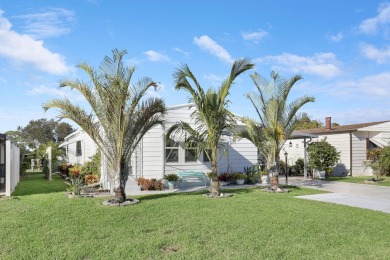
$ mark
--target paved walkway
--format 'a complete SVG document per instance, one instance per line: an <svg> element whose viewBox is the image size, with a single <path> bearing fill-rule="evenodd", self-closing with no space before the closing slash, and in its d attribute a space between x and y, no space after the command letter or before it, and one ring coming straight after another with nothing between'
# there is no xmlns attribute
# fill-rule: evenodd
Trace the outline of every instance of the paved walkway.
<svg viewBox="0 0 390 260"><path fill-rule="evenodd" d="M390 187L372 185L368 184L360 184L340 182L305 179L301 177L290 177L288 181L289 185L299 186L332 192L333 193L319 194L313 195L297 196L297 198L307 199L320 201L339 204L363 208L380 211L387 213L390 213ZM284 184L285 182L282 175L279 183Z"/></svg>

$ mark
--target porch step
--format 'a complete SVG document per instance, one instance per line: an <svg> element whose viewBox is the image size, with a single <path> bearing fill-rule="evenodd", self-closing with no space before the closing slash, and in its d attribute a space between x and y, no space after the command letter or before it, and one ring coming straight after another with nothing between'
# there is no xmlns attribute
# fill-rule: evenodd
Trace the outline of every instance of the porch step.
<svg viewBox="0 0 390 260"><path fill-rule="evenodd" d="M133 179L130 175L126 184L125 191L125 193L129 193L141 191L141 187L137 185L139 184L137 182L134 178Z"/></svg>

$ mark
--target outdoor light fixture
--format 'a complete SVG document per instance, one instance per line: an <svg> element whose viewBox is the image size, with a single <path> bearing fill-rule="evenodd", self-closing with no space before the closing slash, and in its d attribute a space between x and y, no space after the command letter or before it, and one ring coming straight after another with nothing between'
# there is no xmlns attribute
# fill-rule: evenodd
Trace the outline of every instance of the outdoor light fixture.
<svg viewBox="0 0 390 260"><path fill-rule="evenodd" d="M292 146L292 142L290 140L289 145L290 149Z"/></svg>

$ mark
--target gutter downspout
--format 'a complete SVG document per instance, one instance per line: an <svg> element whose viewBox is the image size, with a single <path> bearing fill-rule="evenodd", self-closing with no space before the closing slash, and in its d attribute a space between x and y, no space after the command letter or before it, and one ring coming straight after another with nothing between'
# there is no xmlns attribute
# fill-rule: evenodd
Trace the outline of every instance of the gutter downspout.
<svg viewBox="0 0 390 260"><path fill-rule="evenodd" d="M353 153L352 150L352 132L349 132L350 140L350 171L349 176L352 176L353 169L352 162Z"/></svg>

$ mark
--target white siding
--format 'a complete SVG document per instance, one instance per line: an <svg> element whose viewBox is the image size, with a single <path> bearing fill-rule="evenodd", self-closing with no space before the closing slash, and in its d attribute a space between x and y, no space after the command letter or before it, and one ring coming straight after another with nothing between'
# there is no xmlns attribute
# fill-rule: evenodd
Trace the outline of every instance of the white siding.
<svg viewBox="0 0 390 260"><path fill-rule="evenodd" d="M352 149L353 153L352 168L352 175L355 176L363 176L365 173L366 167L363 162L367 159L367 152L366 146L367 148L367 142L366 140L369 136L369 132L354 132L352 136Z"/></svg>
<svg viewBox="0 0 390 260"><path fill-rule="evenodd" d="M76 133L72 134L70 137L65 139L66 144L65 147L67 150L68 159L69 163L74 164L81 165L88 161L90 161L92 156L96 154L97 150L97 147L93 140L82 130L77 130ZM81 155L76 155L76 150L78 140L79 141L81 141Z"/></svg>
<svg viewBox="0 0 390 260"><path fill-rule="evenodd" d="M255 164L257 164L257 149L254 144L249 141L249 140L244 138L237 142L231 144L229 148L228 159L228 163L231 169L231 171L240 172L244 172L244 167L250 167Z"/></svg>
<svg viewBox="0 0 390 260"><path fill-rule="evenodd" d="M142 141L142 150L143 152L141 168L142 169L141 174L144 178L154 178L161 179L163 175L162 171L163 153L162 154L163 148L163 132L161 126L156 126L146 133Z"/></svg>
<svg viewBox="0 0 390 260"><path fill-rule="evenodd" d="M14 143L9 140L6 140L5 157L6 161L5 162L6 169L5 167L6 174L5 181L6 181L5 194L7 196L11 196L11 195L19 181L20 175L20 150L18 146Z"/></svg>

